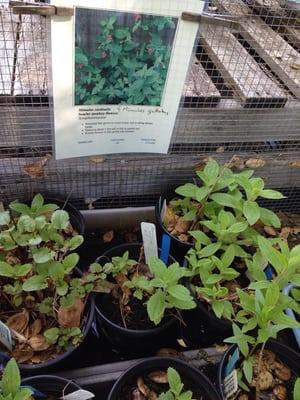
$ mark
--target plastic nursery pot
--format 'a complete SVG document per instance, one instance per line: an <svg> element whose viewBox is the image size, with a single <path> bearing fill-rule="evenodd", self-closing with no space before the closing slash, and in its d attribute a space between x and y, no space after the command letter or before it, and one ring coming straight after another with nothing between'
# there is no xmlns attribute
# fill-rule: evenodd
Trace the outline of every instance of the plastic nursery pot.
<svg viewBox="0 0 300 400"><path fill-rule="evenodd" d="M154 348L158 345L170 342L170 337L176 333L177 320L174 318L170 319L156 327L138 330L130 329L123 327L112 321L109 317L108 313L104 312L106 304L111 304L111 294L96 294L96 315L97 323L110 341L117 349L133 354L142 350L149 350ZM106 262L116 256L122 256L127 250L129 253L129 258L138 260L142 243L133 243L129 244L124 244L114 247L107 251L100 257L95 262ZM169 264L177 261L171 256L169 256Z"/></svg>
<svg viewBox="0 0 300 400"><path fill-rule="evenodd" d="M123 391L126 386L135 381L138 377L156 370L166 369L170 367L174 368L179 374L182 380L190 383L191 387L186 387L185 390L192 390L194 395L193 398L208 400L221 400L215 388L208 378L195 368L180 360L166 357L166 358L153 357L140 362L135 365L125 372L117 381L114 385L108 397L108 400L123 400L125 397ZM196 396L198 392L199 397Z"/></svg>
<svg viewBox="0 0 300 400"><path fill-rule="evenodd" d="M70 381L61 377L50 375L38 375L38 376L26 378L22 381L22 386L29 386L46 395L50 396L54 396L58 399L62 397L63 395L67 395L81 389L77 384L72 381Z"/></svg>
<svg viewBox="0 0 300 400"><path fill-rule="evenodd" d="M161 217L161 213L165 199L167 203L175 197L176 197L176 193L172 193L167 195L161 196L156 204L155 209L155 214L157 229L157 235L160 244L163 233L169 236L171 240L170 248L170 252L177 261L181 263L183 262L186 254L195 244L192 242L184 242L180 240L174 236L170 234L164 225Z"/></svg>
<svg viewBox="0 0 300 400"><path fill-rule="evenodd" d="M71 346L63 353L54 358L47 361L43 363L37 364L24 364L22 363L18 364L22 375L35 375L43 373L47 373L51 371L56 371L64 369L65 367L69 365L75 356L79 355L82 347L87 339L88 335L91 330L95 314L95 297L92 292L89 296L85 307L84 314L85 321L83 331L83 335L82 342L77 346ZM79 276L83 274L81 272L77 267L75 270L76 275Z"/></svg>
<svg viewBox="0 0 300 400"><path fill-rule="evenodd" d="M269 340L266 345L265 348L270 350L275 353L282 362L288 367L289 367L294 374L299 377L300 375L300 354L289 347L277 341L273 340ZM237 345L231 345L225 353L222 358L218 368L217 385L218 390L221 395L225 400L224 387L223 382L225 377L226 373L225 373L227 365L231 357L234 353L237 348ZM229 374L232 371L228 371Z"/></svg>

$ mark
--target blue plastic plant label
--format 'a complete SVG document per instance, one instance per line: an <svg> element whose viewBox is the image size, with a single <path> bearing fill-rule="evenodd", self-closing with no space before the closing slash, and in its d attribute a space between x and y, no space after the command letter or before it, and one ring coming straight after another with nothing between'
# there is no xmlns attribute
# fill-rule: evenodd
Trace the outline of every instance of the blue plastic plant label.
<svg viewBox="0 0 300 400"><path fill-rule="evenodd" d="M0 320L0 342L10 351L12 350L13 342L10 329L2 322Z"/></svg>
<svg viewBox="0 0 300 400"><path fill-rule="evenodd" d="M229 358L229 360L225 368L224 376L227 377L235 368L236 364L238 361L240 356L239 353L239 349L237 348Z"/></svg>
<svg viewBox="0 0 300 400"><path fill-rule="evenodd" d="M87 390L80 389L67 395L62 396L60 399L63 400L88 400L93 398L96 396L91 392L87 391Z"/></svg>

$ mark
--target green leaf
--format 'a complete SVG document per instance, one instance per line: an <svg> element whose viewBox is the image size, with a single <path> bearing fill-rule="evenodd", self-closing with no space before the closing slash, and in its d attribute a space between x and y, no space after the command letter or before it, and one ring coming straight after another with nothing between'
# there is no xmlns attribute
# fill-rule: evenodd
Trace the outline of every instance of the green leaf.
<svg viewBox="0 0 300 400"><path fill-rule="evenodd" d="M175 192L180 195L186 197L195 198L196 196L197 191L198 187L196 185L189 183L187 183L175 189Z"/></svg>
<svg viewBox="0 0 300 400"><path fill-rule="evenodd" d="M220 318L221 318L224 310L224 304L220 301L216 300L211 303L212 309L217 317Z"/></svg>
<svg viewBox="0 0 300 400"><path fill-rule="evenodd" d="M204 258L209 257L214 254L220 249L221 245L221 243L212 243L205 247L199 252L199 256L203 257Z"/></svg>
<svg viewBox="0 0 300 400"><path fill-rule="evenodd" d="M246 218L250 225L254 225L258 220L260 217L260 208L256 202L248 200L247 199L244 203L243 208L243 212Z"/></svg>
<svg viewBox="0 0 300 400"><path fill-rule="evenodd" d="M32 269L32 264L26 263L28 264L24 264L14 268L16 269L15 274L15 275L19 277L23 277L27 275Z"/></svg>
<svg viewBox="0 0 300 400"><path fill-rule="evenodd" d="M293 394L293 400L300 400L300 378L297 378L294 385Z"/></svg>
<svg viewBox="0 0 300 400"><path fill-rule="evenodd" d="M199 202L200 202L210 193L210 189L206 187L200 187L202 188L197 188L195 195L195 199Z"/></svg>
<svg viewBox="0 0 300 400"><path fill-rule="evenodd" d="M204 232L200 231L189 231L189 233L192 237L196 239L196 241L202 244L207 245L211 244L211 240L209 238Z"/></svg>
<svg viewBox="0 0 300 400"><path fill-rule="evenodd" d="M249 384L252 382L253 374L253 360L250 358L246 359L245 359L243 363L243 372L246 379Z"/></svg>
<svg viewBox="0 0 300 400"><path fill-rule="evenodd" d="M1 211L0 214L0 226L9 225L10 221L10 215L9 211Z"/></svg>
<svg viewBox="0 0 300 400"><path fill-rule="evenodd" d="M25 400L32 399L33 391L31 389L27 388L20 388L14 398L14 400Z"/></svg>
<svg viewBox="0 0 300 400"><path fill-rule="evenodd" d="M281 226L281 222L278 216L272 211L268 209L260 207L260 219L264 225L272 226L276 228L280 228Z"/></svg>
<svg viewBox="0 0 300 400"><path fill-rule="evenodd" d="M282 199L287 197L283 195L279 192L274 190L266 189L267 190L263 190L260 194L261 197L269 199Z"/></svg>
<svg viewBox="0 0 300 400"><path fill-rule="evenodd" d="M47 341L51 344L55 344L57 341L59 337L59 328L55 327L49 329L44 332L44 335Z"/></svg>
<svg viewBox="0 0 300 400"><path fill-rule="evenodd" d="M14 211L19 213L20 214L31 215L31 210L29 206L25 204L21 203L13 202L9 204L9 208Z"/></svg>
<svg viewBox="0 0 300 400"><path fill-rule="evenodd" d="M174 368L170 367L169 367L167 371L168 382L170 386L171 391L178 397L182 390L184 385L183 384L181 381L180 375L178 373Z"/></svg>
<svg viewBox="0 0 300 400"><path fill-rule="evenodd" d="M287 267L287 261L283 255L277 250L274 248L269 240L261 236L259 236L257 240L258 240L258 244L264 258L275 268L277 273L281 272L283 269Z"/></svg>
<svg viewBox="0 0 300 400"><path fill-rule="evenodd" d="M222 256L221 259L225 267L230 267L235 257L235 248L232 244L231 246L230 244Z"/></svg>
<svg viewBox="0 0 300 400"><path fill-rule="evenodd" d="M77 253L73 253L68 255L67 255L62 262L63 265L65 270L65 273L70 273L77 264L79 260L79 256Z"/></svg>
<svg viewBox="0 0 300 400"><path fill-rule="evenodd" d="M228 231L231 233L239 233L245 231L247 229L248 225L246 222L238 222L229 227Z"/></svg>
<svg viewBox="0 0 300 400"><path fill-rule="evenodd" d="M13 277L15 273L15 269L9 264L5 262L1 261L0 262L0 276L7 277Z"/></svg>
<svg viewBox="0 0 300 400"><path fill-rule="evenodd" d="M212 159L208 161L204 169L204 173L208 176L211 184L214 184L217 179L218 175L220 171L220 167L218 163L214 160Z"/></svg>
<svg viewBox="0 0 300 400"><path fill-rule="evenodd" d="M64 278L65 270L63 264L57 261L54 261L49 265L48 272L51 278L55 281L60 281Z"/></svg>
<svg viewBox="0 0 300 400"><path fill-rule="evenodd" d="M189 221L194 221L196 217L197 213L197 211L195 208L194 210L190 210L190 211L183 215L184 220Z"/></svg>
<svg viewBox="0 0 300 400"><path fill-rule="evenodd" d="M88 59L86 55L82 53L81 49L77 48L76 47L75 58L75 62L78 64L82 64L84 66L88 66Z"/></svg>
<svg viewBox="0 0 300 400"><path fill-rule="evenodd" d="M161 260L156 257L152 256L153 257L149 257L149 266L150 270L153 274L155 278L159 278L163 279L164 275L164 274L167 269L166 265Z"/></svg>
<svg viewBox="0 0 300 400"><path fill-rule="evenodd" d="M22 215L19 219L17 223L17 225L18 229L22 232L34 232L35 228L35 223L34 219L27 215Z"/></svg>
<svg viewBox="0 0 300 400"><path fill-rule="evenodd" d="M28 292L33 291L35 291L47 288L48 286L45 277L38 275L34 275L23 283L22 287L24 291Z"/></svg>
<svg viewBox="0 0 300 400"><path fill-rule="evenodd" d="M83 236L79 235L76 235L69 240L68 244L68 248L72 251L79 247L84 241L84 240Z"/></svg>
<svg viewBox="0 0 300 400"><path fill-rule="evenodd" d="M223 193L213 193L210 197L211 199L222 206L236 209L241 210L241 205L239 201L233 196L229 194Z"/></svg>
<svg viewBox="0 0 300 400"><path fill-rule="evenodd" d="M192 300L192 298L190 294L190 291L185 287L182 285L178 284L170 287L168 289L169 294L178 299L182 301L187 301Z"/></svg>
<svg viewBox="0 0 300 400"><path fill-rule="evenodd" d="M57 292L59 296L65 296L67 293L69 288L67 283L64 281L62 281L56 288Z"/></svg>
<svg viewBox="0 0 300 400"><path fill-rule="evenodd" d="M42 207L44 203L44 199L42 195L40 194L36 194L33 199L31 203L31 208L35 210L36 211Z"/></svg>
<svg viewBox="0 0 300 400"><path fill-rule="evenodd" d="M51 221L52 225L55 229L62 230L67 228L69 224L69 215L66 211L62 210L57 210L52 214Z"/></svg>
<svg viewBox="0 0 300 400"><path fill-rule="evenodd" d="M33 258L36 263L45 263L53 259L55 253L49 249L45 247L43 247L33 252Z"/></svg>
<svg viewBox="0 0 300 400"><path fill-rule="evenodd" d="M6 365L5 369L4 369L2 378L1 385L2 392L4 396L8 396L10 395L14 397L18 391L19 388L21 383L21 379L19 369L16 361L14 358L10 359Z"/></svg>
<svg viewBox="0 0 300 400"><path fill-rule="evenodd" d="M151 296L147 303L147 312L150 319L156 325L158 325L161 321L164 315L165 309L165 296L162 290L158 290L155 294Z"/></svg>

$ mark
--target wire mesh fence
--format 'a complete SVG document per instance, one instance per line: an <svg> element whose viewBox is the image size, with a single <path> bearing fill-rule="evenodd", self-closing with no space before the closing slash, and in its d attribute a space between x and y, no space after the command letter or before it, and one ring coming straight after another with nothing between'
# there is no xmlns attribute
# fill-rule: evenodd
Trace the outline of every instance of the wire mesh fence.
<svg viewBox="0 0 300 400"><path fill-rule="evenodd" d="M50 106L52 100L48 73L50 60L48 47L49 21L44 16L14 15L6 0L0 0L0 121L1 127L0 156L0 196L5 201L30 197L36 191L65 198L69 196L82 208L151 205L161 192L170 190L180 183L192 178L194 169L210 156L222 162L231 160L233 168L240 169L248 167L256 169L269 186L283 189L290 198L283 204L284 208L296 210L299 203L300 171L300 17L299 12L290 7L290 2L279 0L213 0L208 3L206 12L212 15L217 14L230 16L238 19L238 27L233 29L213 23L200 23L193 59L185 84L171 144L167 155L143 154L128 154L110 155L55 161L53 157Z"/></svg>

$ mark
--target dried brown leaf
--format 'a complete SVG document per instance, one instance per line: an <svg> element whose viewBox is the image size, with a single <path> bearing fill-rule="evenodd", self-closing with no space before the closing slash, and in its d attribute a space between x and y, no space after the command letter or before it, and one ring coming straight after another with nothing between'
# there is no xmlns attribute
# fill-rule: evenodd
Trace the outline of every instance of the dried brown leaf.
<svg viewBox="0 0 300 400"><path fill-rule="evenodd" d="M113 240L114 236L114 232L115 231L111 230L109 231L104 234L103 234L102 238L104 243L109 243Z"/></svg>
<svg viewBox="0 0 300 400"><path fill-rule="evenodd" d="M258 158L251 158L247 160L245 164L248 168L254 169L263 167L266 163L265 160Z"/></svg>
<svg viewBox="0 0 300 400"><path fill-rule="evenodd" d="M266 370L261 370L255 381L253 386L258 386L261 391L263 391L269 389L272 385L273 381L273 377L271 373L270 372Z"/></svg>
<svg viewBox="0 0 300 400"><path fill-rule="evenodd" d="M287 398L287 390L285 386L281 385L278 385L273 388L273 393L276 397L279 400L286 400Z"/></svg>
<svg viewBox="0 0 300 400"><path fill-rule="evenodd" d="M288 164L290 167L296 168L300 168L300 160L295 160L297 161L293 161Z"/></svg>
<svg viewBox="0 0 300 400"><path fill-rule="evenodd" d="M288 367L283 364L279 362L275 362L274 364L275 368L275 373L278 378L284 381L289 381L287 380L291 379L291 371Z"/></svg>
<svg viewBox="0 0 300 400"><path fill-rule="evenodd" d="M221 146L216 149L216 153L224 153L225 150L224 146Z"/></svg>
<svg viewBox="0 0 300 400"><path fill-rule="evenodd" d="M129 301L131 295L131 291L130 288L125 285L125 281L126 283L128 281L127 277L123 274L122 273L118 273L115 277L115 280L121 289L122 291L122 303L123 305L127 305Z"/></svg>
<svg viewBox="0 0 300 400"><path fill-rule="evenodd" d="M179 339L177 339L178 344L182 347L187 348L188 347L184 340L181 338Z"/></svg>
<svg viewBox="0 0 300 400"><path fill-rule="evenodd" d="M219 344L215 345L215 348L217 352L223 353L228 349L228 345L227 344L217 345Z"/></svg>
<svg viewBox="0 0 300 400"><path fill-rule="evenodd" d="M138 388L135 388L132 393L132 400L146 400L146 397L140 392Z"/></svg>
<svg viewBox="0 0 300 400"><path fill-rule="evenodd" d="M28 325L29 321L29 313L24 309L22 312L15 314L9 318L6 322L6 325L11 329L15 331L20 334L22 334L26 329Z"/></svg>
<svg viewBox="0 0 300 400"><path fill-rule="evenodd" d="M167 372L165 371L157 370L159 371L154 371L148 374L149 379L156 383L163 384L169 383L168 382Z"/></svg>
<svg viewBox="0 0 300 400"><path fill-rule="evenodd" d="M290 235L291 233L292 235L292 230L293 232L292 228L288 227L284 227L281 229L280 236L281 237L284 239L287 239Z"/></svg>
<svg viewBox="0 0 300 400"><path fill-rule="evenodd" d="M189 239L188 235L184 234L180 234L179 236L178 234L178 239L184 242L187 242Z"/></svg>
<svg viewBox="0 0 300 400"><path fill-rule="evenodd" d="M89 160L93 163L97 164L102 163L106 160L105 159L104 157L90 157Z"/></svg>
<svg viewBox="0 0 300 400"><path fill-rule="evenodd" d="M270 236L277 236L277 232L276 231L273 227L269 226L264 226L264 231Z"/></svg>
<svg viewBox="0 0 300 400"><path fill-rule="evenodd" d="M33 357L34 353L34 351L30 349L14 349L12 352L12 357L15 358L18 363L23 363L28 361Z"/></svg>
<svg viewBox="0 0 300 400"><path fill-rule="evenodd" d="M33 163L28 164L22 167L22 169L23 173L33 178L42 177L46 176L45 175L44 167L48 161L51 157L50 155L46 155L39 160Z"/></svg>
<svg viewBox="0 0 300 400"><path fill-rule="evenodd" d="M138 377L137 381L137 385L139 390L147 399L150 392L150 389L149 388L145 383L142 377Z"/></svg>
<svg viewBox="0 0 300 400"><path fill-rule="evenodd" d="M50 346L50 344L43 335L39 334L35 336L32 336L28 341L29 344L34 351L42 351L47 350Z"/></svg>
<svg viewBox="0 0 300 400"><path fill-rule="evenodd" d="M174 228L178 233L182 234L186 234L186 233L189 229L191 224L190 221L187 221L182 218L184 217L180 217L177 221L175 226Z"/></svg>
<svg viewBox="0 0 300 400"><path fill-rule="evenodd" d="M296 63L292 63L291 65L290 63L290 68L294 69L295 70L300 70L300 64Z"/></svg>
<svg viewBox="0 0 300 400"><path fill-rule="evenodd" d="M231 169L231 168L235 168L240 170L245 168L245 161L241 158L236 155L234 155L229 161L224 164L224 166Z"/></svg>
<svg viewBox="0 0 300 400"><path fill-rule="evenodd" d="M81 321L81 317L84 309L84 305L83 301L79 298L77 298L74 303L71 307L67 308L60 307L57 313L57 317L59 325L63 327L69 328L74 327L80 327Z"/></svg>

